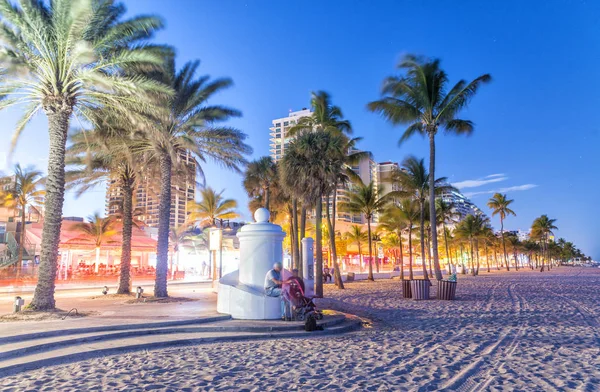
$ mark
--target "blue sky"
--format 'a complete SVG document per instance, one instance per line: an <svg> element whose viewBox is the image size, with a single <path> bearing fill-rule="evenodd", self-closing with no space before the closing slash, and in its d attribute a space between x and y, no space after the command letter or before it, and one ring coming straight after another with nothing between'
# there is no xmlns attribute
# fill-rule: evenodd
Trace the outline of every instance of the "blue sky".
<svg viewBox="0 0 600 392"><path fill-rule="evenodd" d="M557 219L558 235L573 241L585 252L600 260L600 204L594 199L600 192L597 172L600 168L599 62L600 58L600 3L591 1L464 1L458 2L424 1L194 1L126 0L130 14L155 13L164 17L168 26L156 38L177 48L179 65L189 60L201 59L201 73L232 77L236 86L214 100L242 110L244 117L231 123L247 133L256 157L268 154L268 129L271 120L308 105L311 90L327 90L352 123L357 136L365 137L360 147L373 152L377 161L400 161L408 154L427 157L427 141L417 137L399 147L396 143L403 129L392 127L365 109L366 103L377 98L382 79L393 73L395 64L404 52L439 57L452 82L490 72L494 81L482 89L462 116L476 122L476 132L469 138L440 135L437 145L437 174L461 185L464 193L487 212L485 203L494 191L504 191L513 199L517 217L506 220L507 229L528 229L533 219L543 213ZM12 160L45 167L48 154L46 119L40 115L25 132ZM239 200L245 216L249 217L240 176L209 164L205 166L208 184ZM65 215L85 216L104 207L104 189L98 189L76 200L69 194L65 206ZM0 113L1 132L0 161L5 166L9 138L17 117L15 111Z"/></svg>

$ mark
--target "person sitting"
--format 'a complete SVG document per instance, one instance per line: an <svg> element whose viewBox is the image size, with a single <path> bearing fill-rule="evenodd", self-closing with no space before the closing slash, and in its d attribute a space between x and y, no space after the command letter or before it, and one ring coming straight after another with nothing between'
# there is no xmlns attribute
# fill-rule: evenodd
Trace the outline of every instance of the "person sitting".
<svg viewBox="0 0 600 392"><path fill-rule="evenodd" d="M268 271L265 277L264 289L267 296L274 297L279 297L281 300L281 306L282 320L287 321L291 321L291 313L289 310L289 300L283 295L282 285L290 282L288 280L284 281L282 277L282 264L279 262L275 262L272 269Z"/></svg>
<svg viewBox="0 0 600 392"><path fill-rule="evenodd" d="M331 282L333 277L332 276L330 272L330 270L326 265L323 270L323 283L327 283L327 279L328 280Z"/></svg>

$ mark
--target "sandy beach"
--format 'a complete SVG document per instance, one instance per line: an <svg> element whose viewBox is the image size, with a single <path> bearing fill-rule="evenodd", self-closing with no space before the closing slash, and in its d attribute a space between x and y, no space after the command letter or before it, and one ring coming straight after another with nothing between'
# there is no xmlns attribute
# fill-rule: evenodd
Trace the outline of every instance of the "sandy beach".
<svg viewBox="0 0 600 392"><path fill-rule="evenodd" d="M329 389L357 391L418 390L503 391L507 390L544 391L563 390L594 391L600 389L600 269L563 267L547 273L532 271L484 274L476 278L460 275L456 301L446 302L435 300L419 302L402 299L399 280L349 283L343 292L327 285L326 299L320 301L320 306L355 314L368 320L367 327L357 332L329 338L230 343L131 353L43 369L1 379L2 391L146 391L244 390L248 391Z"/></svg>

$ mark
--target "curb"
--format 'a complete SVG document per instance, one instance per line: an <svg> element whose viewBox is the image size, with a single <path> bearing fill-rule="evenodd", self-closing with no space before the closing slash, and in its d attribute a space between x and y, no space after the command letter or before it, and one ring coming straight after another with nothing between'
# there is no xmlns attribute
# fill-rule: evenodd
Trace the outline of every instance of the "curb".
<svg viewBox="0 0 600 392"><path fill-rule="evenodd" d="M270 333L260 335L256 334L250 334L234 336L202 338L182 339L172 341L138 344L114 348L99 349L81 353L71 354L29 362L24 364L12 365L0 369L0 378L6 377L26 371L38 369L43 367L60 365L129 352L133 352L145 350L152 350L177 347L200 345L221 342L233 342L257 340L267 340L275 337L279 339L286 338L296 338L312 336L317 337L327 336L341 334L359 329L361 325L360 319L348 316L346 325L342 325L321 331L307 332L301 331L276 334Z"/></svg>
<svg viewBox="0 0 600 392"><path fill-rule="evenodd" d="M303 325L294 324L272 327L261 327L227 326L180 328L144 329L100 335L87 336L66 340L45 343L16 349L8 351L0 352L0 361L14 359L26 355L31 355L42 352L47 352L59 348L64 348L80 344L101 342L133 337L149 336L156 335L166 335L180 333L200 333L223 332L267 333L282 331L299 331L303 330ZM330 328L342 323L348 319L341 315L334 318L318 324L326 328Z"/></svg>
<svg viewBox="0 0 600 392"><path fill-rule="evenodd" d="M154 328L161 328L173 326L181 326L231 320L231 315L221 315L203 318L183 320L169 321L154 323L143 323L120 325L115 325L91 327L76 328L26 334L20 335L16 335L0 338L0 345L4 344L30 340L60 336L99 332L117 331Z"/></svg>

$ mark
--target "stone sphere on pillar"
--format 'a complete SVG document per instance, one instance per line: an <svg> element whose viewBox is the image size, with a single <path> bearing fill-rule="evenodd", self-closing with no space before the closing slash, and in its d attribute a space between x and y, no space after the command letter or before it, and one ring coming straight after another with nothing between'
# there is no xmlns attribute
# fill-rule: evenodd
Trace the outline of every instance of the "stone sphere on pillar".
<svg viewBox="0 0 600 392"><path fill-rule="evenodd" d="M264 223L269 221L270 215L270 211L265 208L260 208L256 210L254 214L254 218L257 223Z"/></svg>

